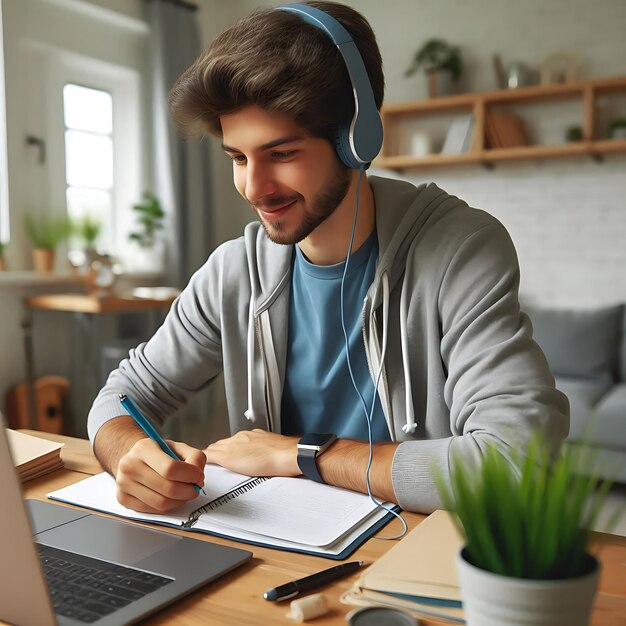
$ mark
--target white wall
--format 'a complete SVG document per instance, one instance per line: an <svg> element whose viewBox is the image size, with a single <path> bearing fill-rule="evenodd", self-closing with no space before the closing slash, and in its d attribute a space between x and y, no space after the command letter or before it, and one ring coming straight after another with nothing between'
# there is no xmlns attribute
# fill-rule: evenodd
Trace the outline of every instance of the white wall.
<svg viewBox="0 0 626 626"><path fill-rule="evenodd" d="M612 156L600 164L581 159L497 165L491 172L478 165L407 172L407 178L416 183L431 180L475 206L486 209L504 222L517 245L522 269L522 292L526 299L550 306L592 306L626 299L626 244L626 156ZM581 55L585 61L581 77L587 78L626 74L626 3L621 0L525 0L476 0L468 3L455 0L389 0L345 0L366 16L377 34L386 72L386 103L426 97L424 78L402 76L413 54L428 37L442 37L460 46L466 67L463 79L465 89L472 91L491 90L497 88L490 56L499 51L505 63L518 60L534 67L550 52L564 49ZM215 174L218 239L236 236L251 214L234 195L227 162L216 155ZM228 3L204 0L202 15L206 42L210 41L220 26L261 6L276 6L276 2L244 0L232 0Z"/></svg>
<svg viewBox="0 0 626 626"><path fill-rule="evenodd" d="M51 77L51 61L63 55L71 55L71 61L97 59L109 68L119 68L128 72L144 72L147 62L147 26L143 20L143 0L2 0L6 79L8 172L9 176L9 208L11 227L11 240L6 252L10 270L30 269L30 247L23 228L23 218L26 211L52 215L64 211L64 205L53 200L53 182L49 167L63 166L50 149L50 139L54 132L50 125L49 113L52 106L47 88ZM0 275L0 409L8 387L25 379L25 365L20 328L23 298L34 293L75 290L76 286L51 282L48 286L30 277L23 280L8 272ZM35 345L37 376L48 374L69 375L71 340L79 329L71 315L55 313L37 313L35 317ZM48 148L48 163L42 167L38 162L38 151L25 145L26 134L44 138ZM63 263L63 251L58 251L57 260Z"/></svg>

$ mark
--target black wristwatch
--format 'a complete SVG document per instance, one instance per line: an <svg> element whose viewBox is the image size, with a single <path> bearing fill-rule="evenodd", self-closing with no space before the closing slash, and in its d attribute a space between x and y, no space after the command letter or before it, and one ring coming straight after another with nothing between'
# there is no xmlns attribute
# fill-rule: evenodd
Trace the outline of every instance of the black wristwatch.
<svg viewBox="0 0 626 626"><path fill-rule="evenodd" d="M327 434L309 433L302 436L297 445L298 451L297 463L300 469L305 477L320 483L326 482L322 478L317 467L316 458L329 448L332 443L338 438L333 434Z"/></svg>

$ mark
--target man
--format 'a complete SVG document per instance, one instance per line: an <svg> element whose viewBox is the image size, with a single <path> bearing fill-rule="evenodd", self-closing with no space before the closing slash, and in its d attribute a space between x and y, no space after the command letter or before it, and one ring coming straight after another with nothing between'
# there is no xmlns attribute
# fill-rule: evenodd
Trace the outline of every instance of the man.
<svg viewBox="0 0 626 626"><path fill-rule="evenodd" d="M205 460L244 474L297 476L301 474L365 493L370 431L374 444L370 477L372 493L407 509L428 512L440 505L431 475L434 468L446 477L451 453L477 457L491 443L507 455L512 448L523 447L537 427L556 445L568 432L568 403L556 389L544 357L532 339L531 325L518 304L519 268L512 243L501 223L430 184L417 188L406 183L363 175L363 168L346 167L335 148L338 129L350 124L356 103L346 65L329 35L290 11L268 10L256 12L224 32L179 80L170 95L170 109L181 131L189 137L214 132L233 163L234 184L261 221L247 225L243 238L223 244L196 273L153 338L136 349L110 377L89 414L89 431L98 459L116 478L120 503L140 511L165 511L195 497L194 483L202 485ZM223 370L232 436L199 451L177 441L171 444L183 461L172 460L139 430L118 402L119 393L129 394L151 418L161 423ZM380 54L368 23L356 11L333 2L308 2L340 22L352 36L362 57L377 109L382 105L384 84ZM331 433L339 437L316 459L307 463L297 450L298 440L313 433Z"/></svg>

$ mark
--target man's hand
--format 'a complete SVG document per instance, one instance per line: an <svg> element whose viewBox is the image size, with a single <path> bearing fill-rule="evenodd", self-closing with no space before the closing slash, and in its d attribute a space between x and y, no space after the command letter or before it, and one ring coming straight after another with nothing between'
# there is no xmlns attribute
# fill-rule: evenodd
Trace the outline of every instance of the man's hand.
<svg viewBox="0 0 626 626"><path fill-rule="evenodd" d="M121 457L117 466L116 479L118 500L123 506L137 511L151 513L162 513L177 507L198 496L193 484L203 487L204 482L204 469L206 458L203 452L180 442L166 441L181 460L175 460L161 450L157 443L147 437L137 441L126 455Z"/></svg>
<svg viewBox="0 0 626 626"><path fill-rule="evenodd" d="M240 431L233 436L216 442L210 445L204 450L208 463L215 463L232 471L251 476L297 476L301 474L297 461L297 447L298 437L291 437L267 432L259 429Z"/></svg>
<svg viewBox="0 0 626 626"><path fill-rule="evenodd" d="M99 429L94 442L94 451L103 468L116 477L118 501L124 506L140 512L159 513L172 509L198 496L193 484L203 485L206 460L203 452L181 443L168 442L170 446L183 461L176 461L161 450L157 443L147 437L130 416L122 415L108 421Z"/></svg>

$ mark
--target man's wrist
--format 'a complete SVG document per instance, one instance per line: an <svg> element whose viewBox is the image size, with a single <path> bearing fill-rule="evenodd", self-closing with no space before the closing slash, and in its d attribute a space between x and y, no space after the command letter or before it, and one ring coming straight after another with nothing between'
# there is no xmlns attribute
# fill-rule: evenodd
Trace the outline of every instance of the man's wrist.
<svg viewBox="0 0 626 626"><path fill-rule="evenodd" d="M337 439L336 434L326 433L306 433L299 439L297 447L298 452L297 461L300 470L305 477L320 483L325 483L318 470L317 463L319 458Z"/></svg>
<svg viewBox="0 0 626 626"><path fill-rule="evenodd" d="M329 449L318 460L318 469L323 479L326 483L367 494L366 472L369 459L369 443L347 439L337 439ZM373 494L388 501L396 501L392 480L392 470L393 458L399 443L386 443L382 444L374 444L374 452L370 476L370 483Z"/></svg>
<svg viewBox="0 0 626 626"><path fill-rule="evenodd" d="M124 455L128 453L137 441L146 438L146 434L141 430L129 415L120 415L104 423L97 432L94 439L93 450L96 457L104 469L113 475L117 476L119 462Z"/></svg>

